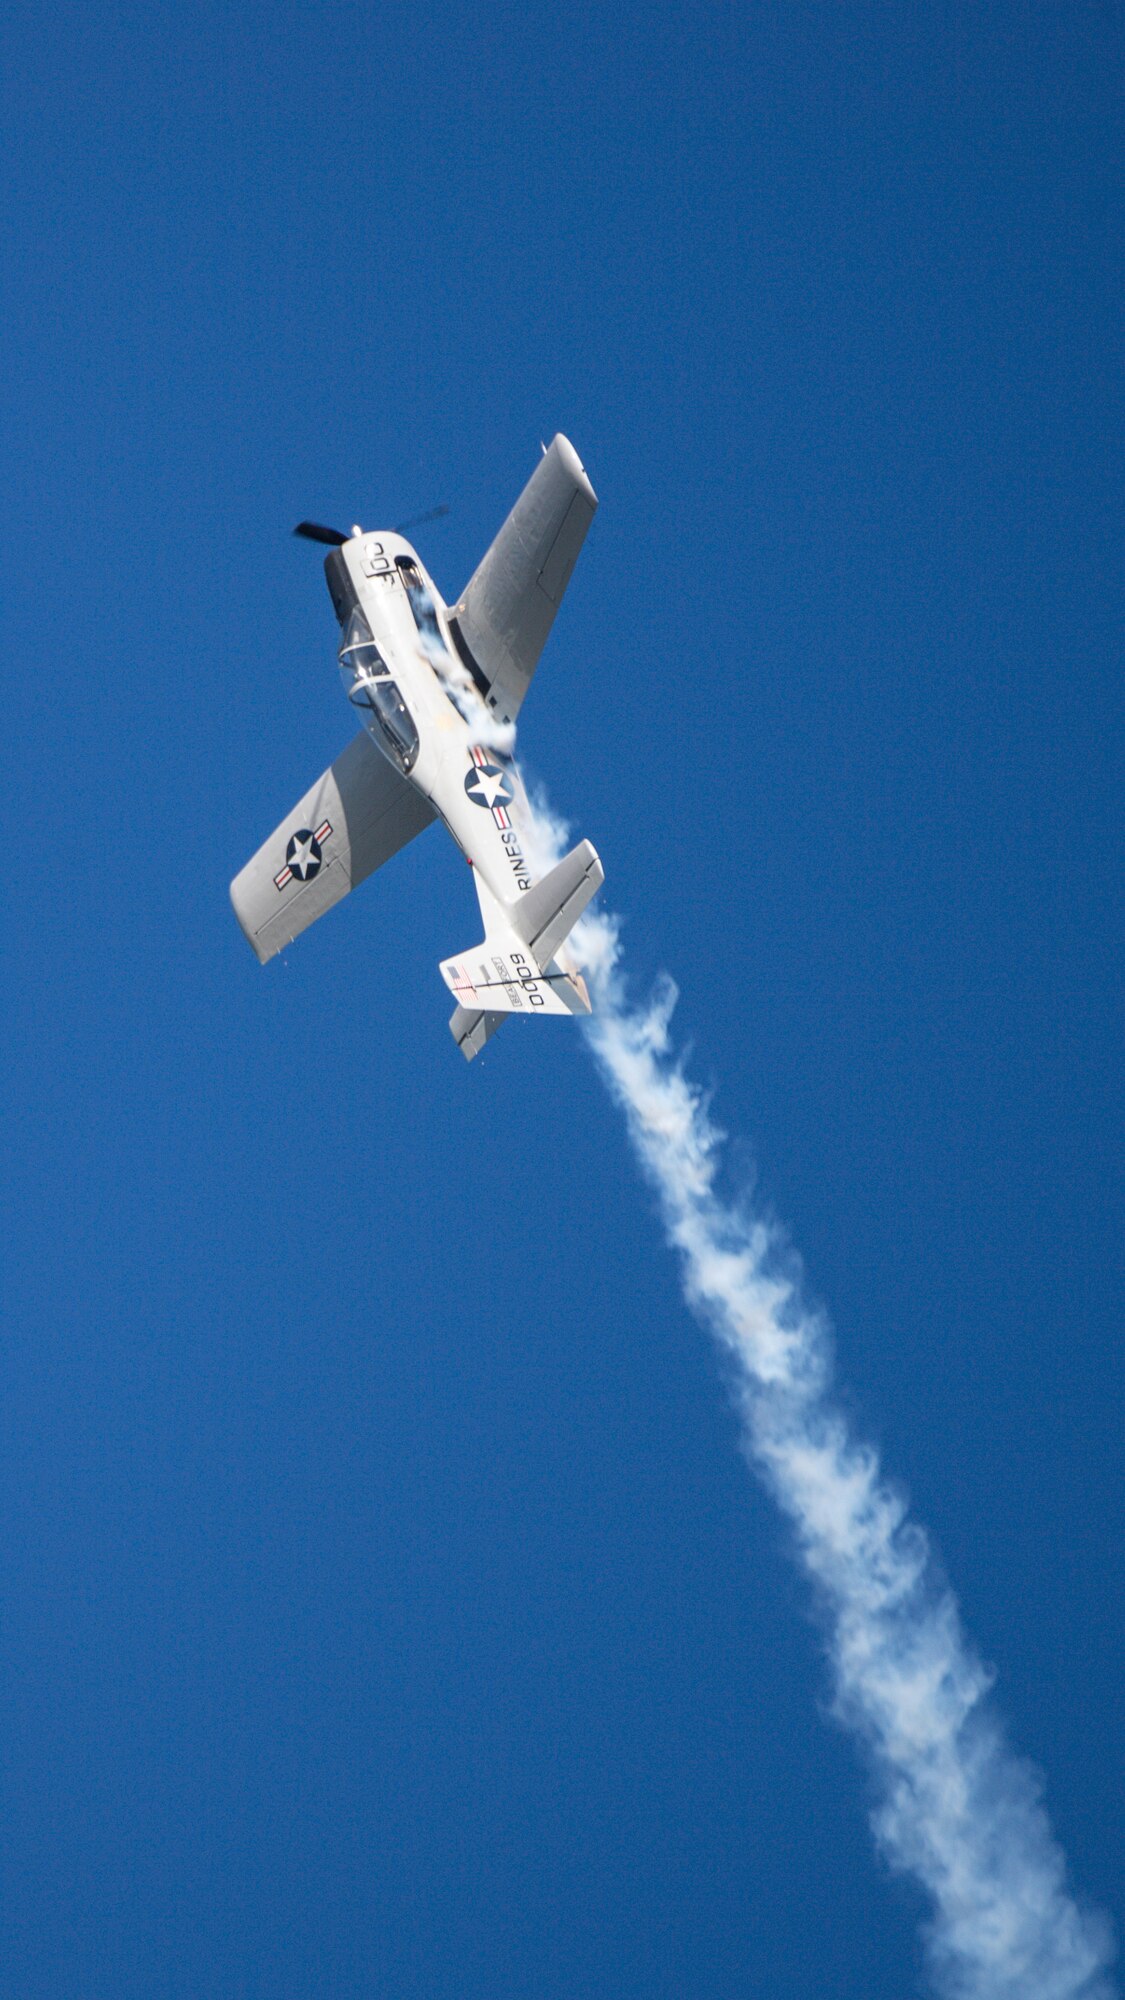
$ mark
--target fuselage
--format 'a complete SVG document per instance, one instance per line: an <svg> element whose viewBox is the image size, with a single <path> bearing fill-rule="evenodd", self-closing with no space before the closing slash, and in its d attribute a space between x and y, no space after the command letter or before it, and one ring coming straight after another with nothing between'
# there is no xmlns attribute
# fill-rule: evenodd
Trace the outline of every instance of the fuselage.
<svg viewBox="0 0 1125 2000"><path fill-rule="evenodd" d="M522 784L509 752L514 732L489 704L487 686L459 654L450 625L450 611L413 547L400 534L382 532L354 536L326 558L326 575L341 628L339 663L349 700L383 754L427 799L498 901L509 904L533 883L520 826L526 822Z"/></svg>

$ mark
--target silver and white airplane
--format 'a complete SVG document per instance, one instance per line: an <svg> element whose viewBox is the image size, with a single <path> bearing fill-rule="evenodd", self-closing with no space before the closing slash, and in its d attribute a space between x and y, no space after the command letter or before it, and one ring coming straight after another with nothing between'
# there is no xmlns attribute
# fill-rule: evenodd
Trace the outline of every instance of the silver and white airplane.
<svg viewBox="0 0 1125 2000"><path fill-rule="evenodd" d="M559 434L552 442L457 604L447 607L413 547L397 532L340 532L303 522L296 532L331 547L324 568L341 632L338 659L346 694L365 725L230 885L235 914L261 962L266 962L436 818L444 823L472 866L486 936L481 944L441 963L441 974L457 1002L449 1027L467 1059L472 1059L508 1014L582 1014L591 1011L586 985L564 942L604 876L596 850L585 840L546 873L537 875L526 849L526 796L512 754L516 718L596 508L596 496L573 446Z"/></svg>

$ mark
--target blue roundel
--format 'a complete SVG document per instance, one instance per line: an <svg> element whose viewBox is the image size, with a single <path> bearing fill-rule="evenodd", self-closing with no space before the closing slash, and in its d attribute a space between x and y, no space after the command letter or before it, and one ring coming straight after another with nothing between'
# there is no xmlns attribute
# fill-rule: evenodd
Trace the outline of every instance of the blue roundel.
<svg viewBox="0 0 1125 2000"><path fill-rule="evenodd" d="M297 881L308 881L314 878L321 866L321 846L310 829L301 829L291 837L286 850L286 862Z"/></svg>
<svg viewBox="0 0 1125 2000"><path fill-rule="evenodd" d="M495 764L486 763L470 768L465 780L466 793L473 803L487 809L499 806L504 807L511 804L514 794L503 770Z"/></svg>

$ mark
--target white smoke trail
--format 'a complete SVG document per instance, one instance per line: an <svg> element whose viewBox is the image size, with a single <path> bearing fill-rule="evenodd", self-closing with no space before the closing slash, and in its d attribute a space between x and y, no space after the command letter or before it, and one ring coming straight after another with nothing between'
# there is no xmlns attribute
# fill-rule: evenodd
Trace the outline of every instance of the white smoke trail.
<svg viewBox="0 0 1125 2000"><path fill-rule="evenodd" d="M924 1531L907 1519L905 1501L887 1484L874 1449L854 1439L831 1393L831 1358L825 1324L803 1301L796 1264L775 1228L717 1191L724 1139L672 1046L669 1029L676 988L665 980L647 1006L631 1004L625 986L617 925L606 915L587 913L574 935L576 954L586 970L597 1009L586 1030L598 1067L625 1116L634 1151L657 1195L669 1241L680 1254L686 1300L729 1358L747 1456L789 1521L823 1619L838 1715L870 1754L879 1800L872 1827L889 1866L916 1878L932 1905L926 1940L934 1984L952 2000L1112 2000L1110 1929L1101 1915L1081 1910L1067 1890L1065 1860L1050 1830L1035 1771L1012 1752L988 1695L992 1679L964 1634L956 1602L940 1577ZM561 852L563 831L538 801L530 844L545 864Z"/></svg>

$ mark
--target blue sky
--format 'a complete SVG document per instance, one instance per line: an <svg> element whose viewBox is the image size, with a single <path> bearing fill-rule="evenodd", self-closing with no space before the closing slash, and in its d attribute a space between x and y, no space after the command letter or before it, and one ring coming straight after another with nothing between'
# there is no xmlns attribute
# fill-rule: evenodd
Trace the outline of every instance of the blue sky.
<svg viewBox="0 0 1125 2000"><path fill-rule="evenodd" d="M3 548L11 736L8 923L0 1985L22 1997L665 1996L875 2000L922 1990L918 1899L873 1856L863 1764L829 1720L821 1646L779 1522L743 1467L717 1363L685 1311L651 1206L577 1031L508 1029L470 1069L455 1055L437 965L478 923L466 870L435 831L263 972L230 915L227 881L349 734L319 559L288 534L300 516L375 526L448 502L418 545L447 596L459 590L554 429L574 437L603 502L523 717L522 755L602 858L638 988L666 967L681 986L678 1026L734 1144L731 1171L786 1220L835 1326L845 1400L932 1530L1019 1747L1037 1761L1078 1892L1124 1919L1121 1259L1120 6L866 6L676 9L69 8L15 16L5 66Z"/></svg>

